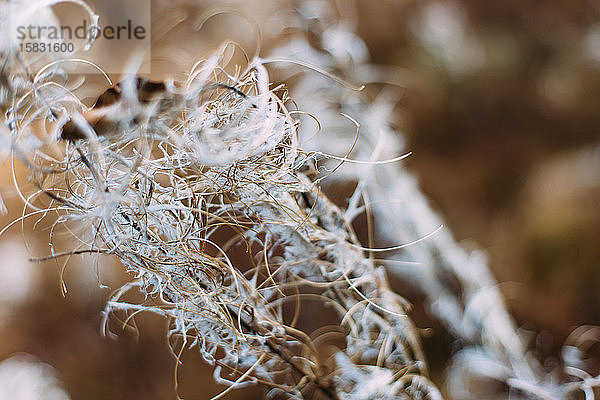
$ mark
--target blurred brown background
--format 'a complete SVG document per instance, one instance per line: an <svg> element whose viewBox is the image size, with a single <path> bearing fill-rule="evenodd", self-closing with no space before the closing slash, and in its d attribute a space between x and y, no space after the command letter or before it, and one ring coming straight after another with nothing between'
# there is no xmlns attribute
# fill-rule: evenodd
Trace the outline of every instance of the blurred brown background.
<svg viewBox="0 0 600 400"><path fill-rule="evenodd" d="M406 164L420 179L421 185L459 240L473 241L488 252L492 269L501 283L511 312L520 326L533 332L532 344L543 357L554 354L572 328L582 324L600 324L600 275L598 271L600 222L600 6L594 2L512 0L502 1L410 1L380 0L375 2L357 1L358 33L368 45L374 62L403 68L403 96L397 108L399 129L407 135L407 148L415 153ZM174 357L169 353L165 337L166 327L161 318L141 317L139 331L120 332L116 340L100 336L101 313L110 291L98 288L98 280L112 286L128 279L117 265L101 265L94 257L80 257L68 263L63 279L70 291L61 296L60 261L23 266L15 276L14 270L26 253L18 225L2 238L0 269L4 282L22 282L30 291L1 301L6 312L0 314L0 359L16 352L28 352L53 366L73 400L114 399L174 399ZM187 400L204 399L218 391L196 352L187 351L179 373L180 393ZM34 219L26 222L24 231L33 255L47 254L47 221L37 226L32 236ZM10 213L2 218L2 226L21 215L21 201L11 191L11 178L5 174L0 181ZM258 389L233 392L231 398L262 397Z"/></svg>
<svg viewBox="0 0 600 400"><path fill-rule="evenodd" d="M545 2L509 0L504 2L470 1L399 3L393 1L381 2L387 6L374 7L360 1L360 34L368 44L375 63L397 65L406 68L410 77L398 111L401 116L401 127L408 137L408 148L415 153L407 163L419 177L423 189L448 222L458 240L472 239L489 253L492 268L500 282L516 282L505 286L510 309L520 323L537 331L549 330L559 342L575 325L600 322L600 241L600 47L600 6L592 2Z"/></svg>

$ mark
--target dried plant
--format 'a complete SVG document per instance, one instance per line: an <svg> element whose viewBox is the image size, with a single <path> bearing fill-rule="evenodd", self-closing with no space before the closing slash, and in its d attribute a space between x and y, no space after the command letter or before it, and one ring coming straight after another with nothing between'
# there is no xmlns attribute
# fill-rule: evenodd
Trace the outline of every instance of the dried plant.
<svg viewBox="0 0 600 400"><path fill-rule="evenodd" d="M352 31L352 17L337 17L327 1L315 8L301 8L284 23L307 27L319 43L309 43L304 32L274 46L271 58L254 57L245 65L230 65L230 41L193 66L184 79L154 82L128 75L99 98L94 108L86 108L67 84L60 84L60 63L32 72L15 47L3 43L0 70L0 106L4 112L1 143L28 166L36 192L22 196L31 211L24 216L56 216L50 235L70 231L78 245L64 252L55 251L39 261L89 252L116 256L127 269L133 280L115 292L105 309L106 332L115 317L126 325L140 312L153 312L170 320L169 336L178 357L185 348L196 348L215 369L215 381L229 386L218 398L239 387L257 382L268 388L268 398L395 399L443 398L429 378L418 332L408 316L409 302L389 288L388 274L421 288L435 317L440 320L461 346L447 372L449 398L474 398L474 381L493 381L505 385L499 395L491 384L484 395L517 398L567 398L579 390L591 399L600 378L585 374L580 353L595 331L578 332L565 360L564 385L551 380L529 355L505 308L501 295L481 256L465 254L446 231L419 191L414 179L398 165L403 149L399 135L391 127L392 92L382 92L370 103L323 70L336 70L353 80L369 82L379 78L368 62L364 45ZM362 212L373 218L373 229L393 246L380 249L360 242L351 224ZM337 207L323 192L329 181L357 183L347 208ZM278 66L278 72L294 74L309 64L300 58L316 65L293 88L270 84L268 66ZM314 128L299 120L310 112L330 131L313 140ZM347 144L346 155L331 155Z"/></svg>

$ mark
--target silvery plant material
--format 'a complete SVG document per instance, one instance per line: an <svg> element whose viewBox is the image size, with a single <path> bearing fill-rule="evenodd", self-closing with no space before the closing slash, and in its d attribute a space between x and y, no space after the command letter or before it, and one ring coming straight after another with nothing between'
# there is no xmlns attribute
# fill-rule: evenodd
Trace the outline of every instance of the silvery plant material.
<svg viewBox="0 0 600 400"><path fill-rule="evenodd" d="M241 65L232 65L232 42L226 42L193 65L183 78L157 82L125 73L118 85L111 82L92 108L86 107L65 80L61 63L53 63L32 72L14 45L2 42L0 67L1 149L27 165L35 191L28 194L16 189L27 205L26 217L56 217L50 235L70 231L74 248L59 252L53 246L47 259L92 252L117 257L133 279L114 293L105 306L105 333L110 334L111 314L128 321L143 311L167 317L170 337L176 354L186 348L195 348L214 369L214 380L229 387L215 398L225 397L230 390L252 384L265 385L268 398L322 399L442 399L438 386L430 380L418 333L409 316L410 304L390 287L389 277L408 282L424 293L430 311L457 340L457 353L450 355L445 394L450 398L569 398L577 391L592 399L599 378L585 373L585 351L597 331L581 328L565 348L565 380L553 381L529 354L505 307L501 295L481 253L468 254L457 245L421 193L414 179L399 163L404 156L401 135L391 128L394 91L384 90L369 102L354 82L368 83L388 79L385 72L369 64L366 46L354 32L355 19L347 10L340 12L329 2L312 1L270 19L243 8L245 15L276 32L278 27L293 26L298 32L271 41L272 45ZM386 248L360 242L351 224L363 212L373 219L368 229L391 244ZM339 182L355 182L355 191L343 209L332 202L322 191ZM292 87L271 84L273 72L295 79ZM91 27L98 18L83 2L75 2L89 11ZM53 1L20 5L46 9ZM132 301L132 293L142 294L142 301ZM315 133L313 117L324 132Z"/></svg>
<svg viewBox="0 0 600 400"><path fill-rule="evenodd" d="M22 400L38 399L42 398L50 400L69 400L70 396L61 388L60 383L56 377L54 369L49 365L41 362L31 355L25 354L15 354L0 362L0 397L7 399Z"/></svg>

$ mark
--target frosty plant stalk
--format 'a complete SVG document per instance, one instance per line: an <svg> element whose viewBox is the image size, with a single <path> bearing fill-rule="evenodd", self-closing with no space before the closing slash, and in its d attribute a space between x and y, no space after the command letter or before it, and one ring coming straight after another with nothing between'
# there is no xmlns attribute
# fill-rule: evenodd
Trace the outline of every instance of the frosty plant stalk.
<svg viewBox="0 0 600 400"><path fill-rule="evenodd" d="M39 259L58 258L83 253L97 253L116 256L134 279L114 293L105 310L107 327L112 313L122 316L125 323L141 311L160 314L170 320L169 336L182 348L195 348L215 369L215 381L236 388L252 382L266 385L271 396L342 399L405 394L439 397L437 389L429 382L417 335L406 313L406 301L389 289L385 271L366 256L345 214L322 194L312 172L324 154L306 152L299 148L294 107L283 87L270 88L267 70L258 57L231 73L224 60L225 47L195 65L185 81L159 84L128 76L102 96L93 109L86 109L68 88L55 82L51 73L28 80L16 52L7 53L2 74L13 149L29 168L38 191L25 199L33 215L57 215L50 237L60 230L76 232L77 247ZM123 299L128 291L141 291L146 300L134 304ZM316 322L323 325L310 327L311 310L323 310L327 316ZM49 199L49 204L41 208L36 200Z"/></svg>
<svg viewBox="0 0 600 400"><path fill-rule="evenodd" d="M393 97L384 90L371 102L353 95L350 87L324 71L339 71L350 77L353 69L376 81L378 70L369 64L365 45L352 31L354 22L345 9L338 20L330 2L314 1L282 19L284 26L306 27L278 44L272 58L249 57L241 66L231 62L238 45L228 42L193 65L183 78L156 82L126 73L116 85L105 75L107 88L91 108L84 106L62 68L69 63L82 63L102 71L101 67L85 59L56 60L34 70L15 43L0 41L0 108L3 112L0 128L0 154L10 153L27 166L35 190L28 194L15 187L26 205L24 216L52 220L51 241L60 233L72 234L74 247L60 252L51 245L50 254L37 261L67 259L76 254L90 253L117 258L130 274L132 281L115 290L104 311L104 333L113 334L143 311L158 314L169 320L169 338L178 359L184 349L196 349L213 368L215 381L228 387L214 398L226 397L230 390L252 384L262 384L273 399L441 399L440 390L430 381L417 330L407 315L409 303L391 289L387 273L420 291L431 314L455 340L456 353L448 354L448 397L477 399L474 388L495 399L501 386L503 399L572 398L577 392L592 400L600 379L586 370L585 352L598 335L597 329L582 327L570 337L564 352L564 370L552 371L562 379L546 378L542 366L530 355L505 308L503 300L483 258L460 249L420 193L413 177L398 165L403 149L400 135L390 127ZM299 68L315 70L298 78L294 88L271 84L268 67L285 63L296 75ZM345 209L336 206L321 190L331 179L356 185ZM364 212L368 217L369 244L361 243L351 225ZM314 125L300 124L301 116L314 114L328 131L312 141ZM394 244L389 248L372 249L372 232ZM82 2L74 1L89 12L91 32L98 32L98 16ZM57 1L41 1L30 7L41 10ZM400 266L386 270L382 263ZM4 227L0 235L22 219Z"/></svg>

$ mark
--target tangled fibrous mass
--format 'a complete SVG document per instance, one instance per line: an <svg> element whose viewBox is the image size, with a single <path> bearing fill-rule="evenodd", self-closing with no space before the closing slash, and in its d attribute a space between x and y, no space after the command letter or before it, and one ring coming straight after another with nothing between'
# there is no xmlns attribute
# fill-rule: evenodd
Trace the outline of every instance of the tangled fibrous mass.
<svg viewBox="0 0 600 400"><path fill-rule="evenodd" d="M51 231L71 231L78 245L65 252L53 252L48 259L83 253L115 255L135 278L115 293L106 306L106 324L111 313L124 313L126 321L141 310L160 314L170 319L170 336L186 346L198 349L206 361L216 366L216 380L235 388L252 381L268 385L271 395L284 394L297 397L354 398L377 395L392 399L420 393L440 397L436 388L428 380L416 332L406 314L407 302L389 289L385 271L367 257L351 226L352 220L322 194L315 173L324 154L304 151L298 146L297 121L285 86L270 87L266 68L258 57L232 75L222 66L223 50L196 64L185 81L159 84L129 76L102 96L93 109L86 109L66 87L53 83L52 73L19 87L8 85L10 96L19 100L10 108L13 124L14 149L29 167L38 191L27 200L33 208L37 197L50 198L49 204L39 211L58 216ZM333 316L326 326L307 333L297 326L305 307L327 310ZM144 294L144 300L135 304L122 298L134 289ZM362 382L376 378L377 385L361 386Z"/></svg>
<svg viewBox="0 0 600 400"><path fill-rule="evenodd" d="M325 71L362 72L365 81L381 82L378 69L369 64L365 45L354 33L349 10L337 13L328 1L315 1L284 18L282 27L297 26L300 33L278 43L273 52L288 58L238 57L248 62L233 66L232 50L239 47L229 42L193 65L183 79L156 82L126 74L116 86L106 76L108 89L89 108L76 93L87 81L70 80L64 66L83 60L60 60L36 67L17 50L16 44L0 40L0 155L10 154L28 169L32 192L15 187L25 204L24 216L3 229L0 235L23 218L32 217L50 220L50 254L37 261L67 258L83 252L116 257L131 275L131 281L115 291L105 307L105 332L116 332L114 320L127 327L141 311L166 317L174 355L193 347L214 367L214 380L228 387L216 399L236 388L259 382L267 388L269 398L390 399L441 399L440 390L430 381L418 334L408 315L409 303L389 287L388 274L418 291L431 315L455 341L456 353L448 354L446 395L450 398L570 399L582 393L593 400L600 379L588 371L586 352L599 338L598 328L581 327L566 341L562 366L549 373L532 356L506 310L499 290L480 252L466 253L444 229L411 174L396 164L403 149L401 137L390 124L394 98L385 90L369 101L349 94L351 85ZM279 60L314 72L298 78L294 87L270 83L268 67ZM323 193L330 179L356 188L343 209ZM301 141L302 117L327 128L328 134ZM352 227L356 217L367 215L368 243L361 243ZM41 10L60 1L47 0L22 5L32 17L43 18ZM87 47L92 45L99 17L81 0L72 0L88 11L91 28ZM53 243L59 233L69 235L72 248L57 252ZM396 245L373 249L374 234ZM345 147L345 156L328 155ZM0 2L0 18L3 14L6 2Z"/></svg>

